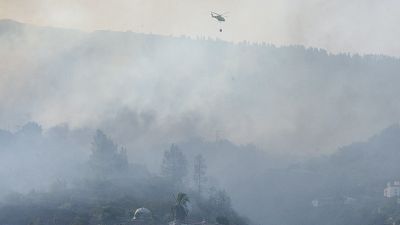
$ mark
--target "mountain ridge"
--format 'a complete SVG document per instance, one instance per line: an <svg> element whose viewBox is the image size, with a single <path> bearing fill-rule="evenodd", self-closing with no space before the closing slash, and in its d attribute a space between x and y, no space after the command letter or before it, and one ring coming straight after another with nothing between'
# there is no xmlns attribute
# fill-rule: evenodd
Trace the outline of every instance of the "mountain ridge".
<svg viewBox="0 0 400 225"><path fill-rule="evenodd" d="M400 57L391 56L382 54L361 54L357 53L343 52L333 53L324 48L313 46L307 46L299 44L276 45L276 44L265 42L251 42L244 40L236 42L232 42L210 37L194 37L182 35L178 36L170 35L147 33L132 31L126 31L106 30L102 29L90 31L85 31L80 29L72 28L64 28L53 26L48 26L38 25L27 23L21 22L11 19L0 19L0 35L2 27L9 28L21 28L23 27L28 28L41 29L54 30L73 31L88 35L92 34L101 33L128 34L132 34L141 36L142 35L149 37L180 39L184 38L193 41L215 41L233 45L240 45L244 44L252 46L265 47L271 47L280 49L293 48L298 48L306 50L326 52L329 56L345 56L368 57L374 57L399 60Z"/></svg>

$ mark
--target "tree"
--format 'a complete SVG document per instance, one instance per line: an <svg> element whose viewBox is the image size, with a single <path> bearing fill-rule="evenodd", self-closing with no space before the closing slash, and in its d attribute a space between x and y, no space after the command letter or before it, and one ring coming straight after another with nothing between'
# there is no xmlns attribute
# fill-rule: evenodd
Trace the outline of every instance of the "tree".
<svg viewBox="0 0 400 225"><path fill-rule="evenodd" d="M233 214L233 210L231 204L231 200L230 198L224 190L214 190L210 195L208 200L208 204L209 206L216 215L221 216L230 216Z"/></svg>
<svg viewBox="0 0 400 225"><path fill-rule="evenodd" d="M198 193L201 194L203 185L206 180L205 173L206 175L206 168L205 160L201 154L198 154L194 159L194 181L196 186L198 190Z"/></svg>
<svg viewBox="0 0 400 225"><path fill-rule="evenodd" d="M122 148L121 149L109 138L100 130L97 130L92 143L92 153L89 160L90 165L98 175L103 176L126 171L128 167L128 161L127 157L126 150Z"/></svg>
<svg viewBox="0 0 400 225"><path fill-rule="evenodd" d="M229 219L227 217L223 216L217 216L216 219L217 224L224 225L229 225L230 223Z"/></svg>
<svg viewBox="0 0 400 225"><path fill-rule="evenodd" d="M179 222L184 222L189 212L187 204L189 201L189 200L188 196L184 193L178 193L178 195L176 199L176 203L172 208L172 212L174 221L178 222L179 225Z"/></svg>
<svg viewBox="0 0 400 225"><path fill-rule="evenodd" d="M183 183L183 179L187 174L187 161L182 151L176 145L172 144L170 148L170 149L165 151L162 163L162 168L161 168L163 176L167 178L174 183L174 184L179 185Z"/></svg>

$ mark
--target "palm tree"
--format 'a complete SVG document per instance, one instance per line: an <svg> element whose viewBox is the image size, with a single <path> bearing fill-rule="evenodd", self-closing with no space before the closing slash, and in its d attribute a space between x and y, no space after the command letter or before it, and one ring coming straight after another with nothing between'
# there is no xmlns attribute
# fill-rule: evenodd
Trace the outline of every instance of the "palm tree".
<svg viewBox="0 0 400 225"><path fill-rule="evenodd" d="M172 207L172 211L173 217L175 222L180 223L180 222L184 222L188 214L188 210L187 203L190 201L188 197L185 193L178 193L178 196L177 196L175 205Z"/></svg>

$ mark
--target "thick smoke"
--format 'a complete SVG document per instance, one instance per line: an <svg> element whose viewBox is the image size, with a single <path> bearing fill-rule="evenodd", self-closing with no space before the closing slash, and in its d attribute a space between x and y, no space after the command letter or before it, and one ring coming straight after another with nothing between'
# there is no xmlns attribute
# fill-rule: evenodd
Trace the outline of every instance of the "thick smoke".
<svg viewBox="0 0 400 225"><path fill-rule="evenodd" d="M385 56L333 54L321 49L306 49L300 46L276 47L271 45L242 43L236 44L215 40L180 38L124 32L99 31L88 33L80 31L31 26L8 21L0 21L0 55L5 59L0 65L0 117L2 145L0 162L1 194L11 191L26 192L33 189L46 189L60 177L70 182L82 175L76 172L87 162L93 134L98 127L128 151L129 161L135 164L146 164L155 175L159 172L162 153L172 143L178 143L191 160L197 153L203 153L209 166L209 174L217 179L209 182L218 183L232 193L235 206L258 221L270 219L261 209L268 208L271 214L276 213L274 194L280 191L284 194L292 192L277 185L288 181L297 185L301 178L309 179L310 183L302 182L305 195L299 195L300 203L308 204L313 194L308 184L318 184L323 176L299 169L274 172L271 168L280 168L294 162L290 156L319 155L335 150L339 146L358 140L362 140L384 127L399 120L398 80L399 60ZM248 194L254 190L259 191L265 201L253 206L260 196ZM277 209L285 209L288 205L282 203ZM250 186L240 185L245 180ZM271 154L284 154L283 158ZM268 191L262 192L268 184Z"/></svg>
<svg viewBox="0 0 400 225"><path fill-rule="evenodd" d="M171 1L121 1L110 8L110 1L57 1L14 1L0 0L0 18L14 18L35 24L78 28L89 31L32 26L8 20L0 20L0 197L14 191L24 193L50 189L54 183L66 181L69 186L81 178L89 157L93 135L100 128L116 143L127 150L130 165L146 174L159 175L163 151L173 143L179 144L190 161L197 154L203 154L207 163L210 184L223 187L231 194L234 206L260 223L309 224L310 201L316 198L351 196L361 201L364 192L380 201L382 186L387 180L397 179L398 138L399 130L396 126L365 142L348 146L329 157L294 165L298 158L323 155L351 142L363 140L385 127L399 121L399 60L381 55L357 55L371 53L399 56L398 36L396 24L398 1L338 1L330 2L318 0L290 1L186 1L172 8ZM217 31L220 27L209 18L209 9L230 12L222 34ZM285 44L323 47L328 50L293 46ZM120 30L125 32L93 31L97 29ZM263 41L283 46L266 45ZM136 33L124 30L140 31L148 34ZM155 33L174 36L151 35Z"/></svg>
<svg viewBox="0 0 400 225"><path fill-rule="evenodd" d="M298 155L306 152L323 153L354 140L362 140L375 132L399 120L397 113L399 106L396 98L398 91L396 87L398 62L394 59L384 57L335 55L315 49L305 50L300 47L286 47L280 48L242 44L236 45L218 41L191 40L186 38L173 38L136 34L128 32L105 32L83 33L78 31L31 27L4 21L2 25L1 52L6 61L1 68L1 85L0 100L2 109L0 116L2 127L14 129L28 121L36 121L46 127L67 123L73 127L105 128L117 132L128 124L133 124L123 132L130 138L139 137L146 141L152 138L157 142L172 142L194 136L198 136L214 141L216 134L240 144L253 143L262 148L271 151L283 151Z"/></svg>

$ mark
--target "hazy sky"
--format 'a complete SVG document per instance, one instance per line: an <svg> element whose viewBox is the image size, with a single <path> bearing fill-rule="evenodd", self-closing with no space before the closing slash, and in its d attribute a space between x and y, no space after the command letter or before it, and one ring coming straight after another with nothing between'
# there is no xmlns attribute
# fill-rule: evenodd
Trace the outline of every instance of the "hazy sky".
<svg viewBox="0 0 400 225"><path fill-rule="evenodd" d="M32 24L93 30L99 29L146 32L177 35L210 36L232 41L248 40L253 41L263 41L276 44L300 44L325 48L334 52L340 51L366 53L379 53L400 56L399 32L398 28L400 1L396 0L338 0L334 1L322 0L187 0L32 0L0 0L0 18L8 18ZM209 17L210 10L221 12L229 11L227 22L222 25L223 33L218 32L220 25Z"/></svg>

